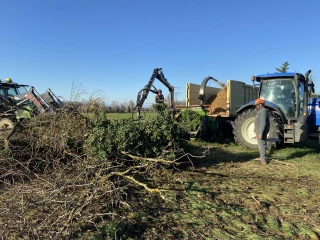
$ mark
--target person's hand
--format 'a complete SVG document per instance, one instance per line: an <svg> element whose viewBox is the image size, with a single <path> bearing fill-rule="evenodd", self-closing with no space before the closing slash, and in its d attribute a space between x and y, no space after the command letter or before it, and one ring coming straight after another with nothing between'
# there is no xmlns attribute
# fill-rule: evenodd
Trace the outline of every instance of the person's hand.
<svg viewBox="0 0 320 240"><path fill-rule="evenodd" d="M258 138L261 139L262 139L262 135L258 135Z"/></svg>

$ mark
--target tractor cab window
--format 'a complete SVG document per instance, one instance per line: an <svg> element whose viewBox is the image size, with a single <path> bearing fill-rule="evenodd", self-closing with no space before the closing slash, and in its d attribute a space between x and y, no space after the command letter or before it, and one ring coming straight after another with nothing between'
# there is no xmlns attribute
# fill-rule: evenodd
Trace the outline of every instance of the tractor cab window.
<svg viewBox="0 0 320 240"><path fill-rule="evenodd" d="M17 94L17 92L15 88L9 88L8 91L8 95L11 95L16 96Z"/></svg>
<svg viewBox="0 0 320 240"><path fill-rule="evenodd" d="M26 93L28 91L25 86L17 86L11 87L5 86L1 86L0 89L0 94L6 97L11 96L9 95L16 96L17 96L17 95Z"/></svg>
<svg viewBox="0 0 320 240"><path fill-rule="evenodd" d="M297 111L296 107L297 105L295 82L291 79L284 79L269 79L261 81L260 97L262 97L266 100L271 102L278 106L286 117L287 118L297 118Z"/></svg>
<svg viewBox="0 0 320 240"><path fill-rule="evenodd" d="M20 86L16 88L17 93L18 95L21 94L26 93L28 91L25 86Z"/></svg>
<svg viewBox="0 0 320 240"><path fill-rule="evenodd" d="M10 96L11 95L16 96L17 94L16 89L13 87L3 87L3 85L0 89L0 94L6 97Z"/></svg>

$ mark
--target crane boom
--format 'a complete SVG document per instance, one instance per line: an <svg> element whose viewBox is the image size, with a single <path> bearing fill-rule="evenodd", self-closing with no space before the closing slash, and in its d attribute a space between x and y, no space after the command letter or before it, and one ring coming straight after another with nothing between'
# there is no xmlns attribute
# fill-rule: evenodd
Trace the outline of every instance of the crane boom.
<svg viewBox="0 0 320 240"><path fill-rule="evenodd" d="M144 103L148 96L149 92L152 92L156 94L158 93L158 91L153 85L153 84L156 78L157 79L164 85L169 89L170 95L170 106L172 110L174 107L174 87L168 82L163 73L162 68L155 68L147 85L144 86L138 93L136 105L134 109L135 111L137 108L137 118L140 119L140 111Z"/></svg>

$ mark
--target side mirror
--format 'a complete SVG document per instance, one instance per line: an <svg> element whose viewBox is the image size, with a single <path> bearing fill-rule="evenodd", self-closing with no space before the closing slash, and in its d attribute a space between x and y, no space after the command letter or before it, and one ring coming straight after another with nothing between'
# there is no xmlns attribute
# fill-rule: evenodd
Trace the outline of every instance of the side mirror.
<svg viewBox="0 0 320 240"><path fill-rule="evenodd" d="M314 93L315 92L314 87L314 83L312 82L308 84L308 91Z"/></svg>

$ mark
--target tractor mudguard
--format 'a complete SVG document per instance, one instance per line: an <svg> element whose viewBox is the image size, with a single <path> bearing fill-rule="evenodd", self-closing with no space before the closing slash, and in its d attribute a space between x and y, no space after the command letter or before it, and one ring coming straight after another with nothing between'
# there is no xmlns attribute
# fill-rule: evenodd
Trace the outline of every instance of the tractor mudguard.
<svg viewBox="0 0 320 240"><path fill-rule="evenodd" d="M265 101L265 107L279 115L280 118L283 123L287 122L286 121L286 119L283 113L279 107L273 103L268 101ZM251 100L250 102L244 105L243 105L238 109L236 113L238 114L243 112L243 111L251 108L255 108L254 104L254 100Z"/></svg>

